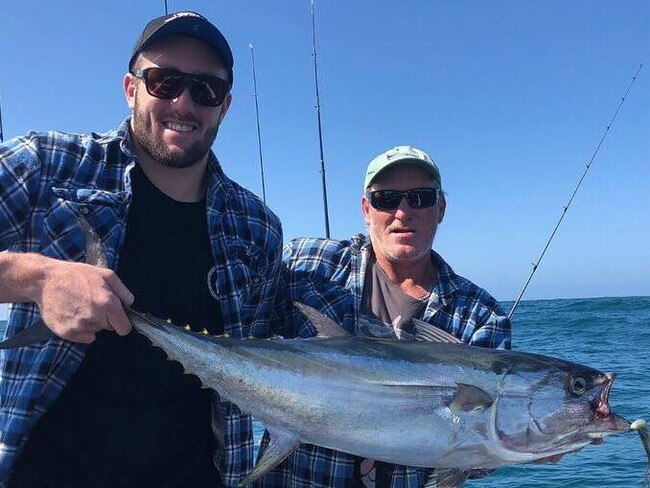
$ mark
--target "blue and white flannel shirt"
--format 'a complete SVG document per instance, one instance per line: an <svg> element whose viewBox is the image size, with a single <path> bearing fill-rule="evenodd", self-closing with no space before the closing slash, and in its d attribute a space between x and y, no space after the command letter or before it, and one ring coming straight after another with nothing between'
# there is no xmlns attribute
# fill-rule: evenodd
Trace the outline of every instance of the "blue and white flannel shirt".
<svg viewBox="0 0 650 488"><path fill-rule="evenodd" d="M74 214L81 214L96 230L105 246L110 268L116 269L124 234L131 195L130 172L137 159L132 149L129 128L130 119L126 119L117 130L102 134L31 133L0 145L0 249L16 252L34 252L62 260L81 261L85 259L84 237ZM225 331L234 337L268 336L281 262L282 232L279 220L257 197L228 178L223 172L214 154L210 153L208 166L207 215L214 265L208 276L208 285L213 296L219 301ZM81 362L87 346L54 338L43 345L3 351L0 357L0 487L6 483L15 459L24 445L31 429L61 392ZM215 393L213 404L213 419L225 418L225 453L215 453L215 461L219 461L225 484L233 487L253 466L252 420L231 403L219 403ZM11 306L6 336L10 336L38 321L40 313L34 303L18 303Z"/></svg>
<svg viewBox="0 0 650 488"><path fill-rule="evenodd" d="M283 272L281 288L287 293L281 296L274 312L283 323L283 336L312 337L316 332L300 312L292 306L292 301L300 301L315 308L342 325L349 332L356 334L357 318L361 310L364 279L371 252L370 242L364 235L358 235L349 240L341 241L322 239L295 239L285 246L283 256L286 267ZM451 267L436 253L432 251L432 260L436 263L439 274L421 319L449 332L469 344L482 347L510 349L511 341L510 322L495 299L484 290L468 280L454 273ZM355 486L354 474L357 457L329 449L303 444L278 467L254 484L258 488L338 488ZM391 488L418 488L423 487L433 470L395 465L391 481ZM268 443L268 434L264 434L263 448Z"/></svg>

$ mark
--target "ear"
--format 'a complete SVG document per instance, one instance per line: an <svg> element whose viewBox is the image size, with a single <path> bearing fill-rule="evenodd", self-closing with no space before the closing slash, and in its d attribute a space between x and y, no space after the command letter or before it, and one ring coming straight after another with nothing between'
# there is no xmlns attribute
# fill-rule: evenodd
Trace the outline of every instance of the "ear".
<svg viewBox="0 0 650 488"><path fill-rule="evenodd" d="M362 212L364 219L365 225L368 226L370 225L370 211L371 207L370 203L364 193L362 197L361 204Z"/></svg>
<svg viewBox="0 0 650 488"><path fill-rule="evenodd" d="M131 111L133 111L135 106L135 98L137 79L134 75L130 73L126 73L124 77L123 84L124 91L128 106Z"/></svg>
<svg viewBox="0 0 650 488"><path fill-rule="evenodd" d="M444 194L441 190L440 195L440 200L438 204L439 208L438 220L438 224L440 224L443 220L445 214L446 208L446 199Z"/></svg>
<svg viewBox="0 0 650 488"><path fill-rule="evenodd" d="M221 112L219 116L219 124L222 124L221 123L229 109L232 100L232 96L231 92L229 92L224 99L224 100L221 105Z"/></svg>

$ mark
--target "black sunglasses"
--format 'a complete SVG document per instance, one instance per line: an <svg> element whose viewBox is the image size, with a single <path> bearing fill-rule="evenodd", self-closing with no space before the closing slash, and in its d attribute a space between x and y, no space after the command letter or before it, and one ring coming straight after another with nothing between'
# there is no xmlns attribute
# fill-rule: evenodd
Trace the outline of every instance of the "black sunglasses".
<svg viewBox="0 0 650 488"><path fill-rule="evenodd" d="M420 209L434 206L438 201L440 189L436 188L417 188L405 191L385 190L368 191L366 195L372 207L379 210L394 210L398 208L403 198L406 198L409 206L414 209Z"/></svg>
<svg viewBox="0 0 650 488"><path fill-rule="evenodd" d="M162 99L173 99L179 97L187 86L189 89L191 97L196 104L206 106L217 106L221 105L230 89L230 85L228 81L215 76L184 73L174 69L168 68L151 67L143 69L134 70L133 75L144 81L148 93L152 96Z"/></svg>

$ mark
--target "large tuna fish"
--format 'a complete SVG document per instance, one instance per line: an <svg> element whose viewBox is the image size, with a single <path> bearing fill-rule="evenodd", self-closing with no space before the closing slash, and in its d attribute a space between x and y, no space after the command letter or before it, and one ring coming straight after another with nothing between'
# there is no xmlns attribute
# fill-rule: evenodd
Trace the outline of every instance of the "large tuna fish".
<svg viewBox="0 0 650 488"><path fill-rule="evenodd" d="M438 468L429 483L440 487L460 487L473 469L516 464L577 450L599 438L630 430L631 423L611 412L607 399L615 375L559 359L529 353L484 349L461 344L455 337L421 323L417 324L432 342L409 342L352 336L314 310L298 305L326 338L298 339L259 339L241 340L197 334L132 310L126 311L134 327L205 384L264 423L271 434L271 442L252 472L241 481L242 485L257 479L283 460L302 443L310 443L389 463ZM100 247L89 247L88 254L98 253L95 263L103 264ZM8 346L22 345L26 338L15 336Z"/></svg>
<svg viewBox="0 0 650 488"><path fill-rule="evenodd" d="M187 333L180 328L166 323L132 315L133 326L208 386L264 423L271 434L271 443L251 474L241 482L248 483L278 464L301 443L309 443L391 463L436 468L437 487L457 487L462 485L471 470L526 462L575 450L607 435L630 430L630 423L610 411L608 396L614 376L574 363L535 354L485 349L460 344L374 340L356 336L305 339L239 340Z"/></svg>

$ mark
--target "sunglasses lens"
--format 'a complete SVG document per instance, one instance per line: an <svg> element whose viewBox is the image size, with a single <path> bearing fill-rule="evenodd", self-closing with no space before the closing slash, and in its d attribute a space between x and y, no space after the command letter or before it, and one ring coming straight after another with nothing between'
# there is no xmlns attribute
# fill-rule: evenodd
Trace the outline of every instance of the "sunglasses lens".
<svg viewBox="0 0 650 488"><path fill-rule="evenodd" d="M370 202L373 207L379 210L390 210L395 209L398 207L402 197L403 196L401 192L394 191L390 190L379 190L377 191L370 192Z"/></svg>
<svg viewBox="0 0 650 488"><path fill-rule="evenodd" d="M144 69L144 78L146 87L149 94L155 97L163 99L171 99L180 95L184 87L184 78L180 73L176 71L157 68Z"/></svg>
<svg viewBox="0 0 650 488"><path fill-rule="evenodd" d="M420 188L402 192L394 190L380 190L369 192L368 196L371 206L379 210L394 210L398 208L403 197L405 197L410 207L414 209L418 209L430 207L436 204L438 199L438 190L434 188Z"/></svg>
<svg viewBox="0 0 650 488"><path fill-rule="evenodd" d="M226 81L217 77L197 76L191 78L191 86L190 91L192 98L196 103L207 106L217 106L221 104L229 90L229 86Z"/></svg>
<svg viewBox="0 0 650 488"><path fill-rule="evenodd" d="M186 74L173 69L159 68L153 68L142 69L142 74L148 93L152 96L163 99L172 99L180 96L185 88L186 84L189 84L190 95L195 103L206 106L218 106L223 102L230 88L229 84L227 81L215 76Z"/></svg>
<svg viewBox="0 0 650 488"><path fill-rule="evenodd" d="M430 207L436 204L438 194L436 189L430 188L425 188L421 189L417 189L406 192L406 197L409 204L412 208L417 209Z"/></svg>

